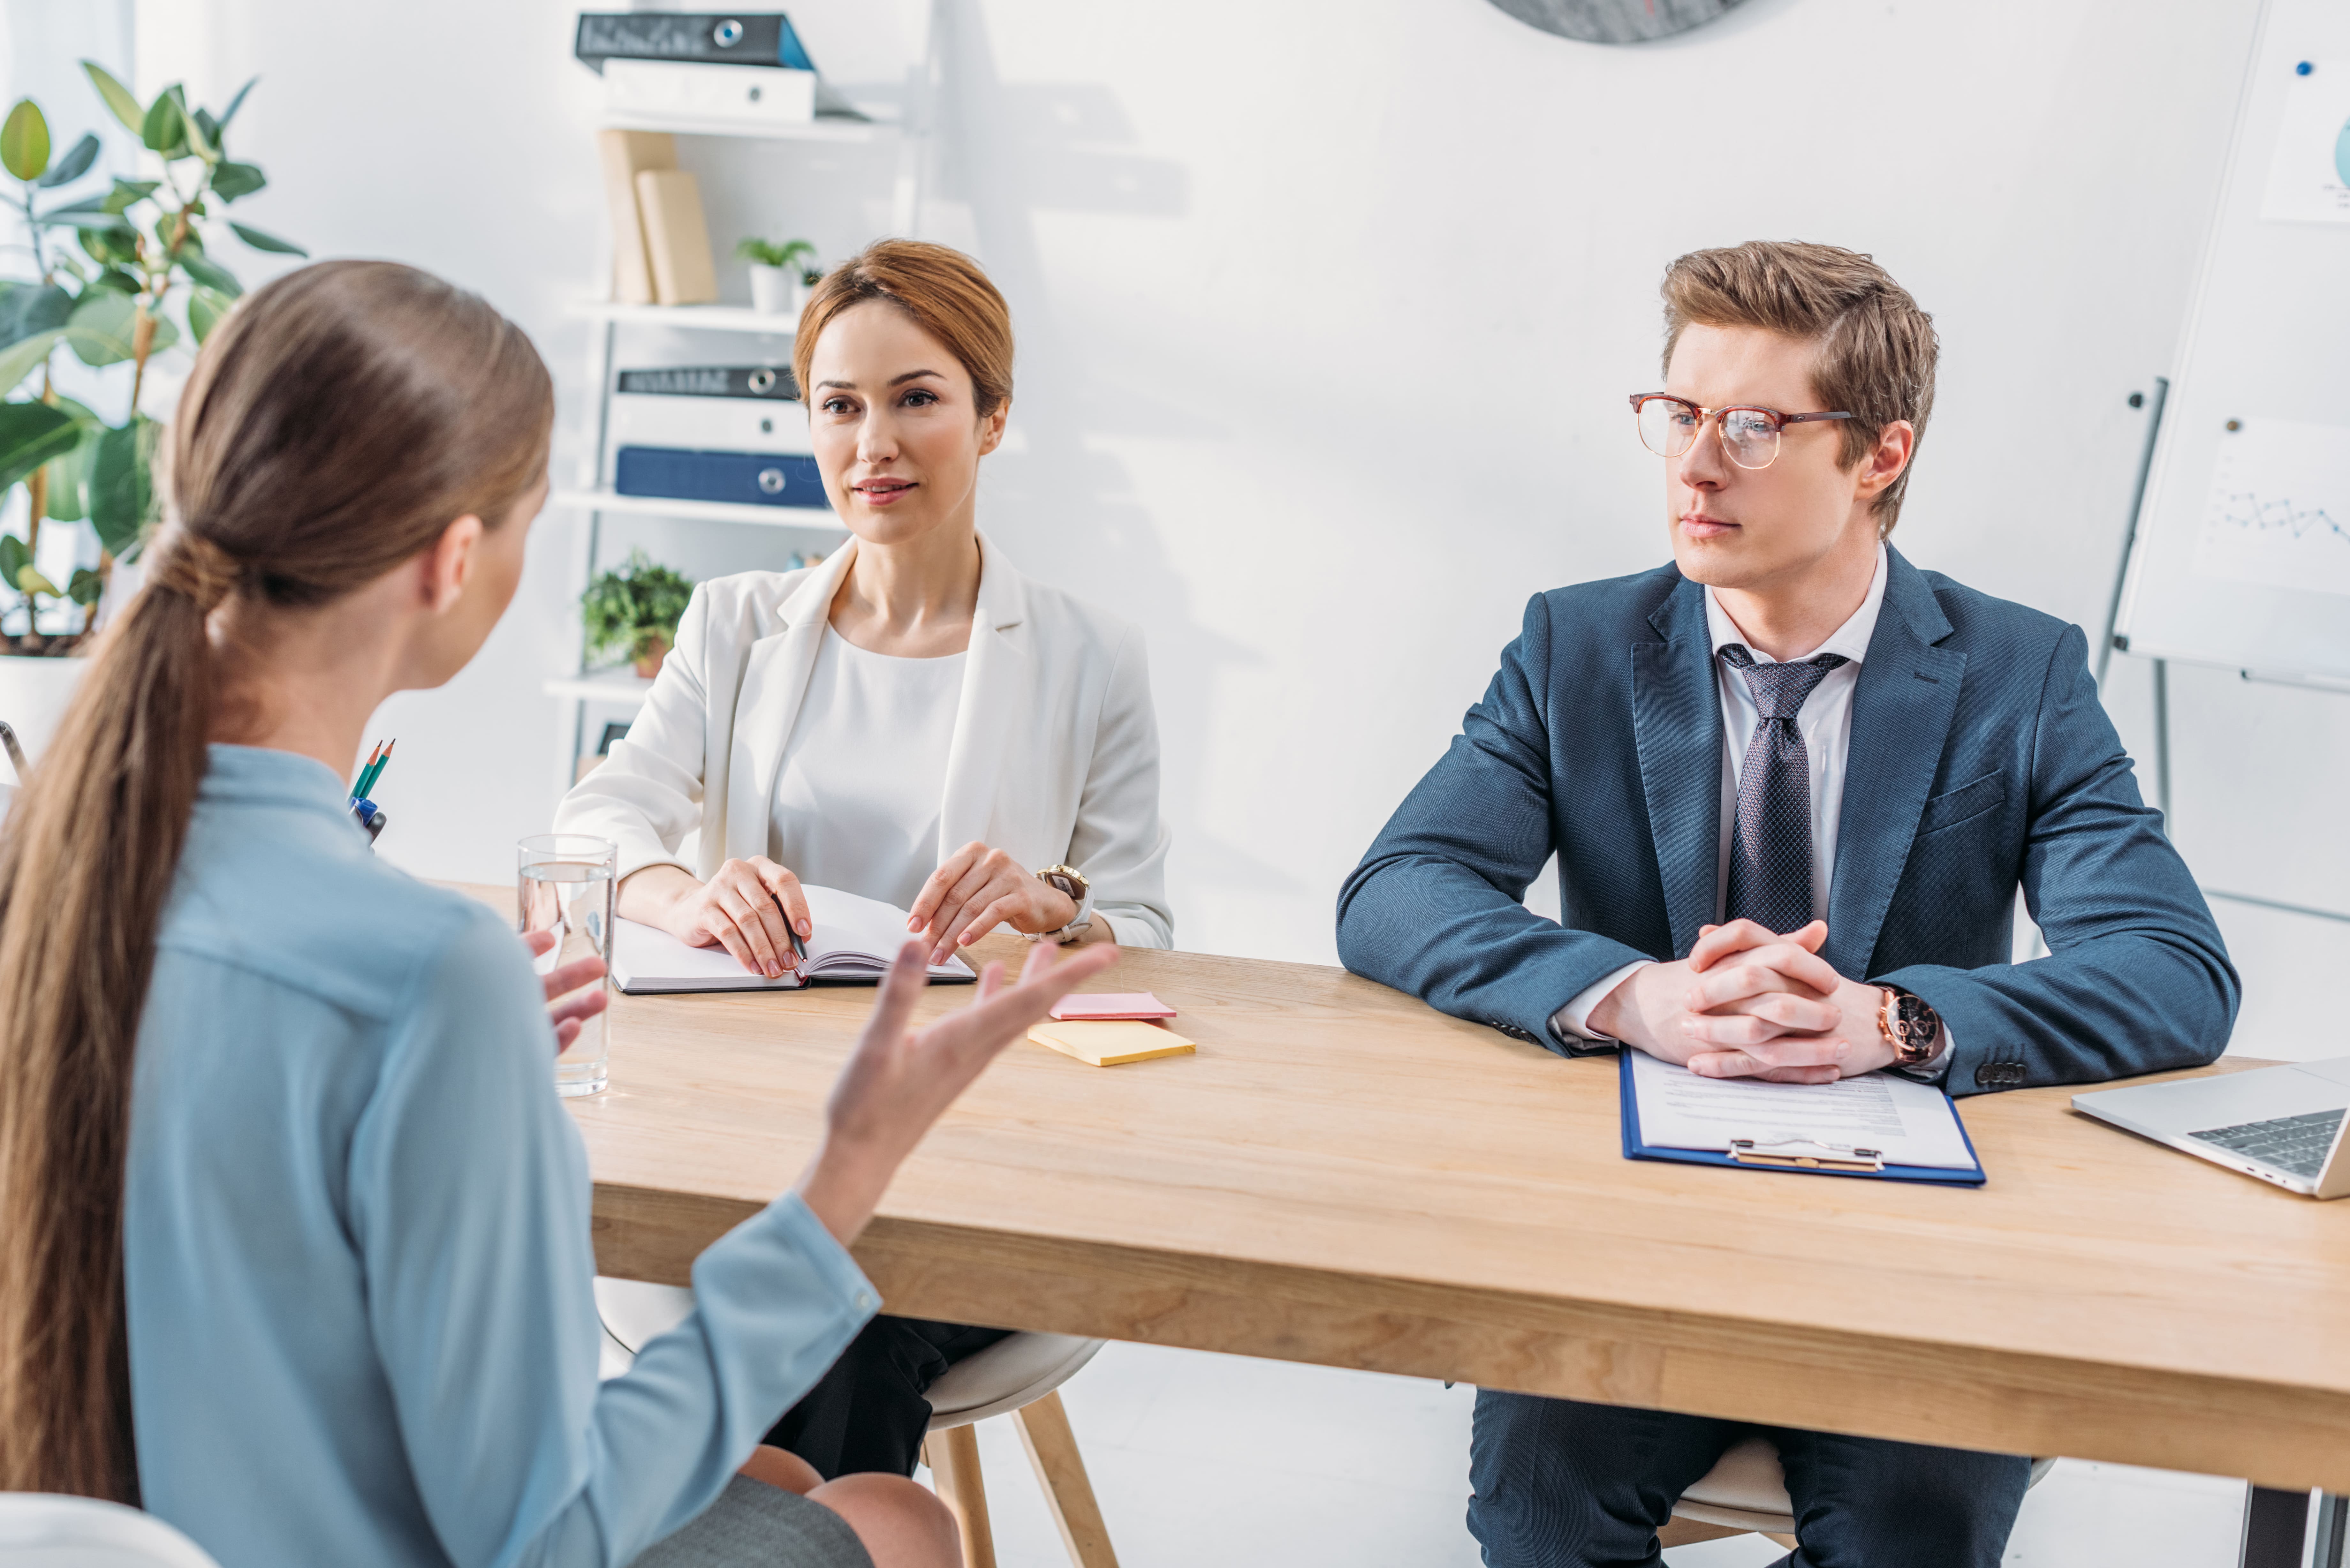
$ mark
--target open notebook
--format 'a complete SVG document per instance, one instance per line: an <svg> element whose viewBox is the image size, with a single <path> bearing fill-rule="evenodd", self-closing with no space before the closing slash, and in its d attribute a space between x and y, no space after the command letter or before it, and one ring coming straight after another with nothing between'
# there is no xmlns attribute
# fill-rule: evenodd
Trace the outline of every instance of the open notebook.
<svg viewBox="0 0 2350 1568"><path fill-rule="evenodd" d="M623 993L639 994L799 989L809 984L876 984L909 936L906 909L817 885L804 887L813 929L804 976L793 973L775 981L746 970L722 947L692 948L660 929L622 919L615 921L611 970L612 981ZM975 972L959 956L929 969L931 982L965 982L976 980Z"/></svg>

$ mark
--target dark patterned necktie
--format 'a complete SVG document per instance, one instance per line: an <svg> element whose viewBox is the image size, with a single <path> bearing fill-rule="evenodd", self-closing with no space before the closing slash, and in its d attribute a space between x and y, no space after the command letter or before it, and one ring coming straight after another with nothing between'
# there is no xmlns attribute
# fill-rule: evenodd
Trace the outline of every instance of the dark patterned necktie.
<svg viewBox="0 0 2350 1568"><path fill-rule="evenodd" d="M1760 715L1740 771L1726 900L1726 919L1750 919L1778 934L1794 931L1814 919L1814 899L1809 759L1795 719L1804 701L1829 672L1848 661L1844 656L1825 655L1803 662L1756 663L1747 648L1733 642L1718 649L1718 658L1742 673Z"/></svg>

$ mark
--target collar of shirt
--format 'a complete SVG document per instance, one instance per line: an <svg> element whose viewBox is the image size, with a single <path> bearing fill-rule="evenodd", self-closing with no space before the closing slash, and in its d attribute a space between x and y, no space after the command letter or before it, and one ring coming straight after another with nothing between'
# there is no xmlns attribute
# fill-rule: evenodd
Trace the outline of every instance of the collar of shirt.
<svg viewBox="0 0 2350 1568"><path fill-rule="evenodd" d="M1860 607L1819 647L1798 657L1805 659L1825 653L1839 654L1856 665L1863 662L1880 612L1887 581L1887 547L1879 542L1874 576ZM1711 649L1717 655L1721 648L1733 643L1747 647L1757 662L1772 662L1771 657L1748 643L1745 637L1718 600L1713 587L1705 587L1705 606Z"/></svg>
<svg viewBox="0 0 2350 1568"><path fill-rule="evenodd" d="M200 799L223 803L277 805L314 810L348 821L347 785L328 766L307 755L279 749L213 742L207 746L207 767L199 787Z"/></svg>

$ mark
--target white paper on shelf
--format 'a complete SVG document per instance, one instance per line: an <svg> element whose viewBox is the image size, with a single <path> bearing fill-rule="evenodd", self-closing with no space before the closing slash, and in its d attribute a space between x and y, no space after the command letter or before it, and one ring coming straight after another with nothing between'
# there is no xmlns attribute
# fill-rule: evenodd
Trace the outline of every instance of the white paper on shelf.
<svg viewBox="0 0 2350 1568"><path fill-rule="evenodd" d="M1951 1102L1939 1087L1877 1072L1822 1085L1706 1078L1637 1051L1632 1066L1640 1143L1648 1146L1727 1153L1733 1138L1752 1138L1762 1153L1835 1158L1857 1147L1877 1150L1887 1164L1956 1169L1976 1169Z"/></svg>

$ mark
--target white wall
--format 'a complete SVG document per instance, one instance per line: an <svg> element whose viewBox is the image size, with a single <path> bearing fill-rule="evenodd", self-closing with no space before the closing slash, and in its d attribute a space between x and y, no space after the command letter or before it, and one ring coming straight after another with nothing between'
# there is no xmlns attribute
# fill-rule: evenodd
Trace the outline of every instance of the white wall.
<svg viewBox="0 0 2350 1568"><path fill-rule="evenodd" d="M1656 381L1658 275L1683 249L1761 235L1825 239L1875 253L1935 312L1946 346L1939 408L1897 542L1916 561L2092 627L2102 619L2143 424L2124 400L2171 363L2254 19L2252 0L1753 0L1700 34L1636 50L1580 46L1527 29L1479 0L1200 0L1182 7L1061 0L947 0L941 147L920 231L976 251L1012 299L1023 340L1014 448L992 462L983 520L1028 570L1121 608L1149 629L1163 731L1180 940L1189 947L1327 961L1335 887L1477 696L1531 592L1663 559L1658 465L1635 441L1622 397ZM332 253L398 255L479 287L538 337L577 410L582 330L559 306L597 286L605 256L591 141L595 79L567 58L570 5L411 0L396 12L276 0L143 0L138 77L216 99L258 71L238 142L273 177L254 220ZM503 877L511 839L545 821L553 712L536 683L568 664L577 519L547 515L517 608L473 669L444 692L400 700L380 726L402 735L387 851L431 874ZM2174 672L2179 840L2210 884L2340 909L2350 863L2326 782L2350 765L2350 701L2243 688L2230 674ZM697 150L720 245L753 230L810 229L836 254L886 223L887 158L778 143ZM2220 908L2254 988L2240 1044L2276 1050L2319 1016L2314 965L2343 971L2350 929ZM2134 747L2149 737L2146 670L2119 659L2109 700ZM733 532L723 547L753 559L771 540Z"/></svg>

